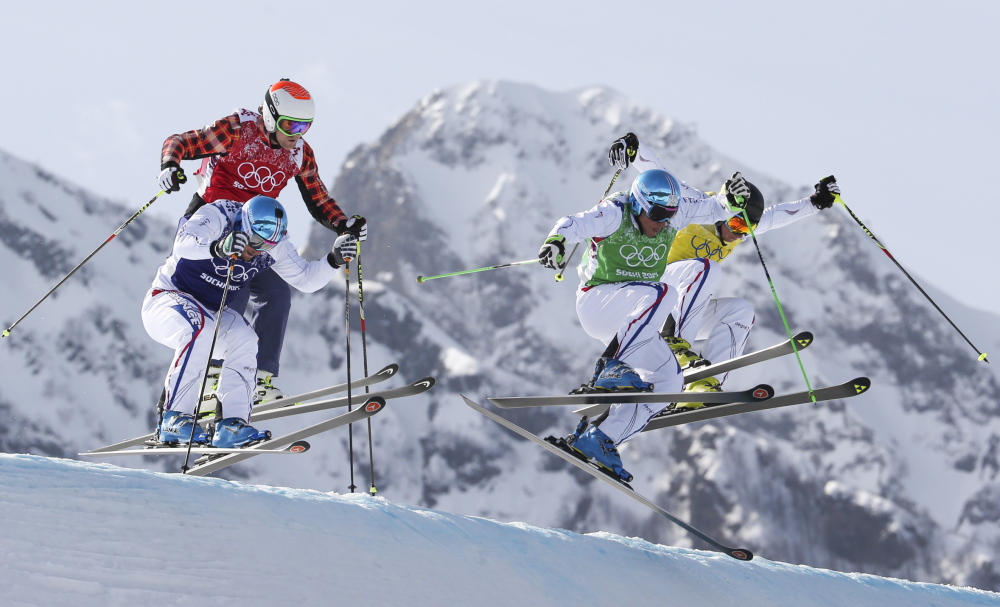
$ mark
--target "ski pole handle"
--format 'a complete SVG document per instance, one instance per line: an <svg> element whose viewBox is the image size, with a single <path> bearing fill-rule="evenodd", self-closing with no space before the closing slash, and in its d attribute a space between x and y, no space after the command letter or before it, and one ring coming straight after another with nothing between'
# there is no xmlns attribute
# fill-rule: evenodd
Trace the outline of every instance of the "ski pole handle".
<svg viewBox="0 0 1000 607"><path fill-rule="evenodd" d="M576 243L573 249L567 257L559 272L555 276L555 280L559 282L563 281L565 269L567 268L579 245L579 243Z"/></svg>

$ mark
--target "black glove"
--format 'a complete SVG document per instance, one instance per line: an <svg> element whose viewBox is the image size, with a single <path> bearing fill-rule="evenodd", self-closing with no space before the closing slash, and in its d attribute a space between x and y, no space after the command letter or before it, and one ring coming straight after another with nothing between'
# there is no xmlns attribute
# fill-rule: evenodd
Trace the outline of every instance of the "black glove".
<svg viewBox="0 0 1000 607"><path fill-rule="evenodd" d="M357 257L359 239L349 232L345 232L336 239L331 251L327 257L328 262L332 267L337 268L341 267Z"/></svg>
<svg viewBox="0 0 1000 607"><path fill-rule="evenodd" d="M616 140L611 146L608 155L609 163L620 170L625 170L634 159L637 154L639 142L638 138L632 133L629 133L624 136Z"/></svg>
<svg viewBox="0 0 1000 607"><path fill-rule="evenodd" d="M234 231L222 238L213 242L210 247L213 257L222 258L240 257L249 241L249 237L245 232Z"/></svg>
<svg viewBox="0 0 1000 607"><path fill-rule="evenodd" d="M179 191L181 185L185 184L187 180L184 170L175 163L169 162L163 166L163 167L158 179L161 189L168 193Z"/></svg>
<svg viewBox="0 0 1000 607"><path fill-rule="evenodd" d="M540 262L542 266L552 269L557 270L561 269L565 256L565 237L561 235L552 235L547 238L539 251L538 256Z"/></svg>
<svg viewBox="0 0 1000 607"><path fill-rule="evenodd" d="M831 207L836 200L835 197L840 195L840 190L835 178L831 175L820 180L815 186L815 192L810 198L813 205L819 209L823 210Z"/></svg>
<svg viewBox="0 0 1000 607"><path fill-rule="evenodd" d="M359 241L366 241L368 232L366 219L358 214L349 218L345 218L340 222L337 223L334 227L338 234L342 235L346 233L351 233Z"/></svg>
<svg viewBox="0 0 1000 607"><path fill-rule="evenodd" d="M740 172L736 172L726 182L724 186L728 203L732 208L741 209L745 209L750 199L751 191L745 179Z"/></svg>

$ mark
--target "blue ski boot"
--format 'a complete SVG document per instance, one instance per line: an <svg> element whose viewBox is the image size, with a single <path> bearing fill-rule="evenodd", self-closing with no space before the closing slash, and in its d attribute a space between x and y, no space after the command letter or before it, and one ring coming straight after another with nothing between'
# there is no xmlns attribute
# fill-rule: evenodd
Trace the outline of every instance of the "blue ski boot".
<svg viewBox="0 0 1000 607"><path fill-rule="evenodd" d="M619 453L613 441L596 426L592 426L574 440L569 443L571 447L611 471L621 480L627 484L634 477L624 469Z"/></svg>
<svg viewBox="0 0 1000 607"><path fill-rule="evenodd" d="M607 358L592 384L597 391L653 391L653 384L642 380L639 376L628 364L613 358Z"/></svg>
<svg viewBox="0 0 1000 607"><path fill-rule="evenodd" d="M592 378L589 383L581 385L578 389L571 390L570 394L585 394L624 391L653 391L653 383L644 382L632 368L627 364L614 358L602 357L598 361Z"/></svg>
<svg viewBox="0 0 1000 607"><path fill-rule="evenodd" d="M248 425L246 421L240 418L233 417L222 419L217 423L212 441L212 446L222 448L240 448L264 440L271 439L271 431L260 431Z"/></svg>
<svg viewBox="0 0 1000 607"><path fill-rule="evenodd" d="M168 410L163 413L158 429L158 441L164 443L173 443L186 444L191 440L192 432L194 436L193 443L198 444L208 443L208 435L201 427L197 425L193 416L182 412Z"/></svg>

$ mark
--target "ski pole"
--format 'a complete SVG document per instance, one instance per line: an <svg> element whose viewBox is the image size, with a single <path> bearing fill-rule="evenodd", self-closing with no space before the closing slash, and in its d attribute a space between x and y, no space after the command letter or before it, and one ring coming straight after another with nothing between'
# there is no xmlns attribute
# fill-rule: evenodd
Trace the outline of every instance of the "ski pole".
<svg viewBox="0 0 1000 607"><path fill-rule="evenodd" d="M69 278L101 250L107 244L123 231L124 229L153 203L158 197L166 192L162 189L144 205L139 209L114 232L81 262L64 277L26 312L11 325L0 334L0 338L9 337L11 330L33 311Z"/></svg>
<svg viewBox="0 0 1000 607"><path fill-rule="evenodd" d="M417 276L416 281L421 284L429 280L485 271L520 265L524 265L538 262L540 260L536 259L527 260L514 262L498 265L469 270L460 271L434 276Z"/></svg>
<svg viewBox="0 0 1000 607"><path fill-rule="evenodd" d="M363 284L361 260L361 243L358 241L357 260L358 290L360 321L362 343L363 365L364 374L367 379L369 374L368 365L366 339L366 328L363 298ZM375 476L373 450L372 425L370 416L367 420L369 449L370 473L371 483L369 492L373 497L377 492L375 481ZM366 394L370 393L370 388L366 384L365 389Z"/></svg>
<svg viewBox="0 0 1000 607"><path fill-rule="evenodd" d="M347 384L347 410L351 413L352 407L351 372L351 353L350 330L350 308L349 304L350 290L350 259L345 259L345 308L346 360ZM353 457L353 424L348 424L350 483L349 488L352 494L355 492L356 486L354 480Z"/></svg>
<svg viewBox="0 0 1000 607"><path fill-rule="evenodd" d="M573 249L567 257L559 272L555 276L556 281L561 282L564 278L564 273L572 258L575 254L580 244L579 242L575 244ZM615 173L604 193L602 200L607 196L614 183L615 183L622 171L620 167Z"/></svg>
<svg viewBox="0 0 1000 607"><path fill-rule="evenodd" d="M778 296L772 278L771 278L764 259L751 222L745 208L742 208L741 212L748 228L752 239L754 243L768 283L778 310L781 319L792 346L797 361L804 379L810 398L813 403L817 403L817 399L813 390L802 360L792 332L789 325Z"/></svg>
<svg viewBox="0 0 1000 607"><path fill-rule="evenodd" d="M194 422L191 432L191 436L188 443L188 447L181 470L184 475L190 470L188 465L192 447L194 442L194 435L197 429L197 421L199 417L213 354L220 328L221 322L221 317L225 309L228 292L235 265L236 255L232 255L228 263L227 275L222 294L219 309L215 321L215 326L211 346L208 352L208 358L203 376L197 405L194 414ZM218 405L221 409L221 400Z"/></svg>
<svg viewBox="0 0 1000 607"><path fill-rule="evenodd" d="M983 352L970 341L970 340L957 326L929 295L903 267L880 241L846 204L839 195L835 195L835 200L841 204L862 229L889 258L920 292L951 325L976 352L978 355L977 361L984 361L988 364L987 354Z"/></svg>

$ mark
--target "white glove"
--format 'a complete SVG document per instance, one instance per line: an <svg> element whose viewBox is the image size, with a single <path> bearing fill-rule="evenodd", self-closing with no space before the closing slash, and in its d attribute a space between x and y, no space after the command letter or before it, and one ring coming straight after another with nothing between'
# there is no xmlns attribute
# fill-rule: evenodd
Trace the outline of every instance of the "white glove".
<svg viewBox="0 0 1000 607"><path fill-rule="evenodd" d="M185 183L187 179L183 169L175 165L170 165L162 170L158 178L159 184L162 190L168 193L179 191L181 185Z"/></svg>
<svg viewBox="0 0 1000 607"><path fill-rule="evenodd" d="M352 234L348 232L343 234L336 239L331 252L334 267L340 267L351 261L357 257L357 253L359 240Z"/></svg>
<svg viewBox="0 0 1000 607"><path fill-rule="evenodd" d="M538 254L538 258L542 266L551 269L560 270L564 261L565 255L565 237L561 235L554 235L548 237L540 249Z"/></svg>
<svg viewBox="0 0 1000 607"><path fill-rule="evenodd" d="M227 236L216 241L211 246L211 250L213 257L225 258L240 257L249 242L249 237L246 233L239 231L229 232Z"/></svg>
<svg viewBox="0 0 1000 607"><path fill-rule="evenodd" d="M751 194L751 191L745 179L740 172L736 172L732 176L725 184L726 195L729 204L740 209L745 208ZM738 201L737 197L742 198L742 201Z"/></svg>
<svg viewBox="0 0 1000 607"><path fill-rule="evenodd" d="M633 133L629 133L624 136L616 140L610 147L608 156L610 164L620 170L625 170L637 154L639 141Z"/></svg>

